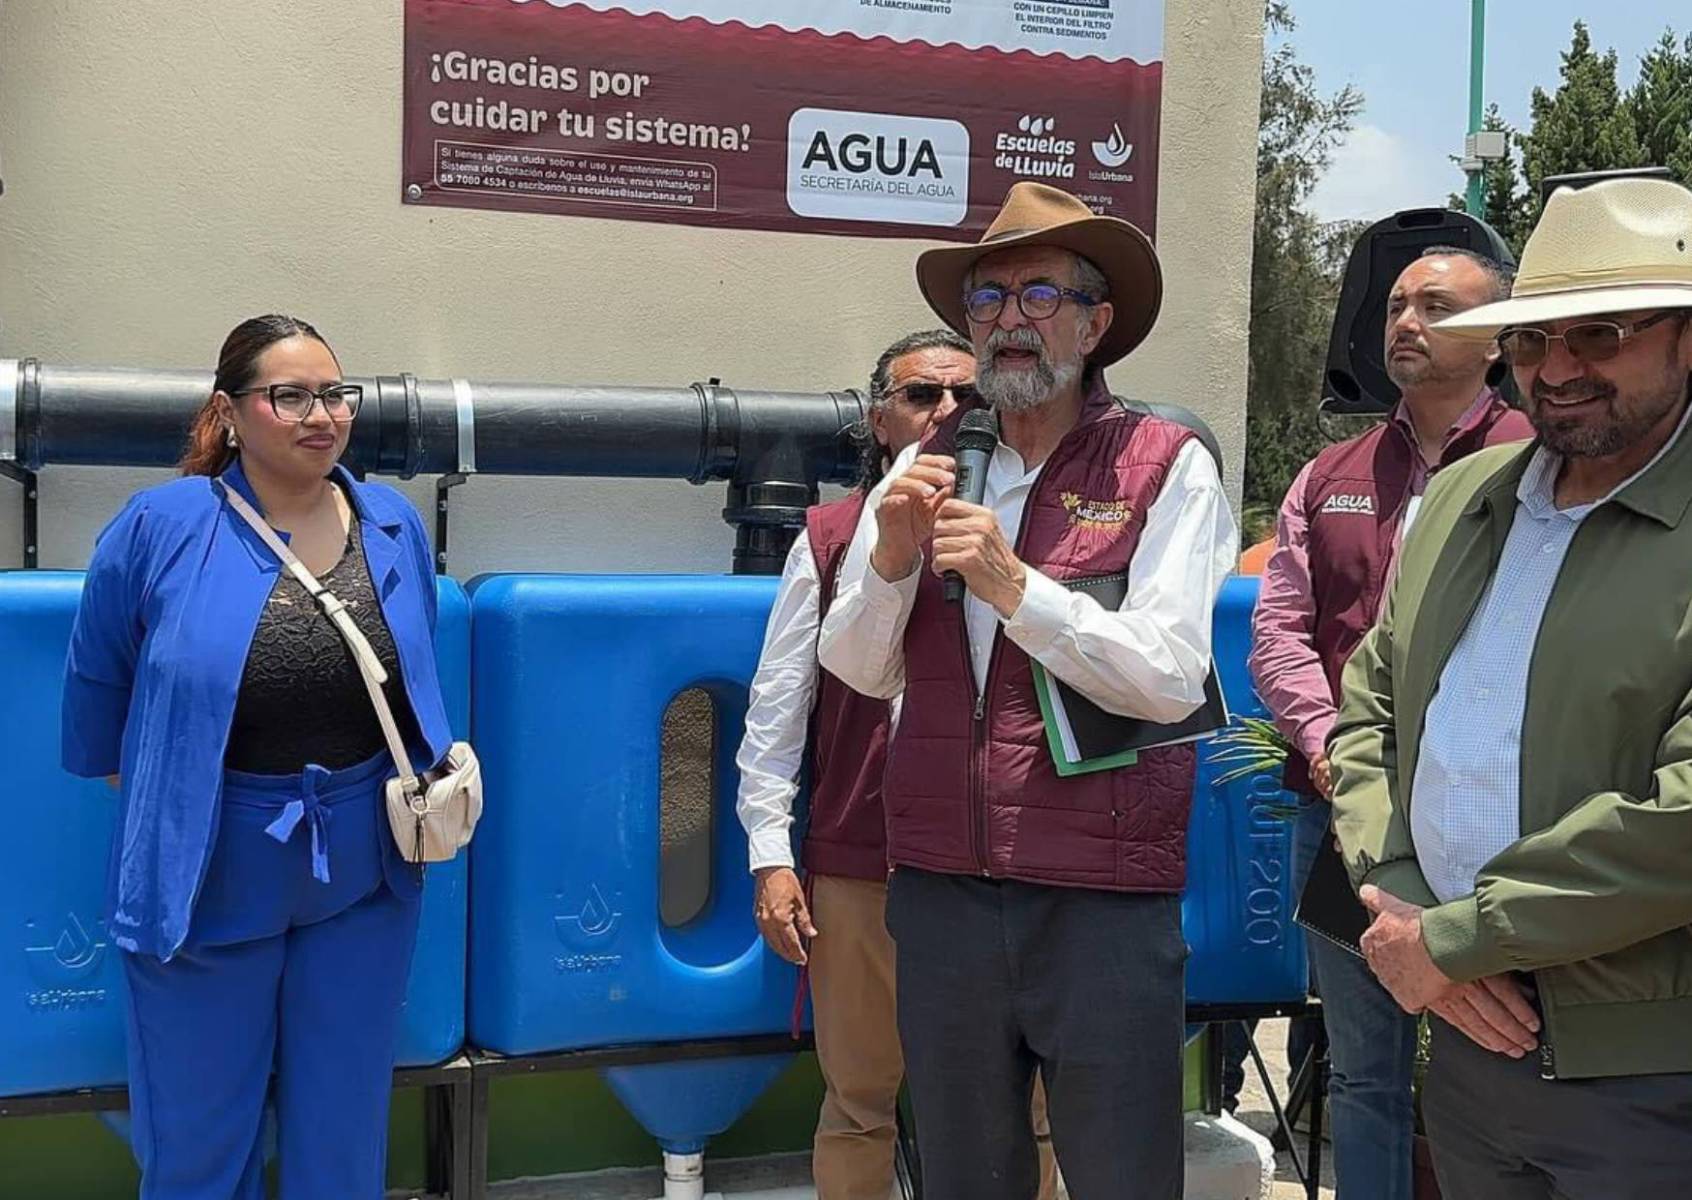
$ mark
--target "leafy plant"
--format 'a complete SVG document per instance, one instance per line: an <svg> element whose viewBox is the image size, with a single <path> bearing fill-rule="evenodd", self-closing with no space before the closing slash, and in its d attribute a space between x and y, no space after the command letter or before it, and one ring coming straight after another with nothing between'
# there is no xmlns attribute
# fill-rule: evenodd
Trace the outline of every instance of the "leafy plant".
<svg viewBox="0 0 1692 1200"><path fill-rule="evenodd" d="M1214 781L1218 787L1255 775L1283 771L1292 745L1270 720L1253 717L1236 717L1229 727L1212 739L1210 744L1217 750L1207 760L1210 764L1227 768ZM1266 805L1269 814L1282 819L1291 819L1297 815L1297 805Z"/></svg>

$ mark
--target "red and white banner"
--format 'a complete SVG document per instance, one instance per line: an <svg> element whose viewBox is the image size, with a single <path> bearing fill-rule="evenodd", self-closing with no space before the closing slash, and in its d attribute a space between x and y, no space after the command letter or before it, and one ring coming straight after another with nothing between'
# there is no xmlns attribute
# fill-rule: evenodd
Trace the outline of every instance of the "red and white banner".
<svg viewBox="0 0 1692 1200"><path fill-rule="evenodd" d="M1098 212L1120 216L1155 234L1163 0L405 0L404 192L410 202L805 232L976 240L1013 182L1037 178L1078 194Z"/></svg>

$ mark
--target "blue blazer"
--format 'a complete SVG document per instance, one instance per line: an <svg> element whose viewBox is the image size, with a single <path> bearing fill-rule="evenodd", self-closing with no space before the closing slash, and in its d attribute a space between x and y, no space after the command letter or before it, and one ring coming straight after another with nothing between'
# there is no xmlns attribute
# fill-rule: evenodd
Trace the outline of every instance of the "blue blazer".
<svg viewBox="0 0 1692 1200"><path fill-rule="evenodd" d="M108 866L107 920L117 946L168 960L184 942L216 830L227 740L252 637L280 569L279 561L205 477L186 477L136 494L101 533L86 577L67 662L62 719L62 761L68 772L85 777L121 776L120 816ZM346 492L361 527L370 575L395 643L408 696L432 764L448 750L451 738L436 669L433 641L437 599L430 545L417 512L403 496L385 485L357 482L339 465L332 476ZM257 500L238 462L221 479L257 506Z"/></svg>

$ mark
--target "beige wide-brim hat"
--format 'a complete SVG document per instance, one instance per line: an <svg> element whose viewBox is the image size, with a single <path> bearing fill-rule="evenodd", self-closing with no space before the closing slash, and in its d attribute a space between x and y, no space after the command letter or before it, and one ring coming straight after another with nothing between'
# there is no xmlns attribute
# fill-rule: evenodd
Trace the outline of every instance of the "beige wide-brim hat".
<svg viewBox="0 0 1692 1200"><path fill-rule="evenodd" d="M1475 307L1432 326L1436 330L1469 339L1489 340L1506 327L1637 311L1692 307L1692 191L1663 178L1614 179L1579 189L1560 188L1553 194L1527 243L1509 300Z"/></svg>
<svg viewBox="0 0 1692 1200"><path fill-rule="evenodd" d="M1134 225L1120 218L1097 216L1081 199L1053 186L1025 181L1012 185L1001 209L978 244L931 249L919 256L916 267L919 287L933 310L947 325L967 338L971 335L964 305L964 285L974 264L988 255L1023 246L1049 246L1071 251L1091 261L1107 279L1115 317L1088 361L1101 367L1121 359L1142 342L1155 323L1162 300L1161 266L1150 240Z"/></svg>

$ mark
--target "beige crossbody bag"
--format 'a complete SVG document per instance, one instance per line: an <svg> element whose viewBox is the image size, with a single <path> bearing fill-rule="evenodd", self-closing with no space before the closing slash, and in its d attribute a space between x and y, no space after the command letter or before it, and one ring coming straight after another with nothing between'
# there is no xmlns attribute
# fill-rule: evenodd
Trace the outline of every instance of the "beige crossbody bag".
<svg viewBox="0 0 1692 1200"><path fill-rule="evenodd" d="M388 676L376 653L343 604L318 581L264 519L233 488L221 488L234 510L247 522L310 595L344 638L353 654L399 774L385 783L386 808L392 833L403 858L412 863L449 861L470 840L483 808L483 788L479 763L469 743L453 742L442 764L440 777L431 779L415 773L382 687Z"/></svg>

